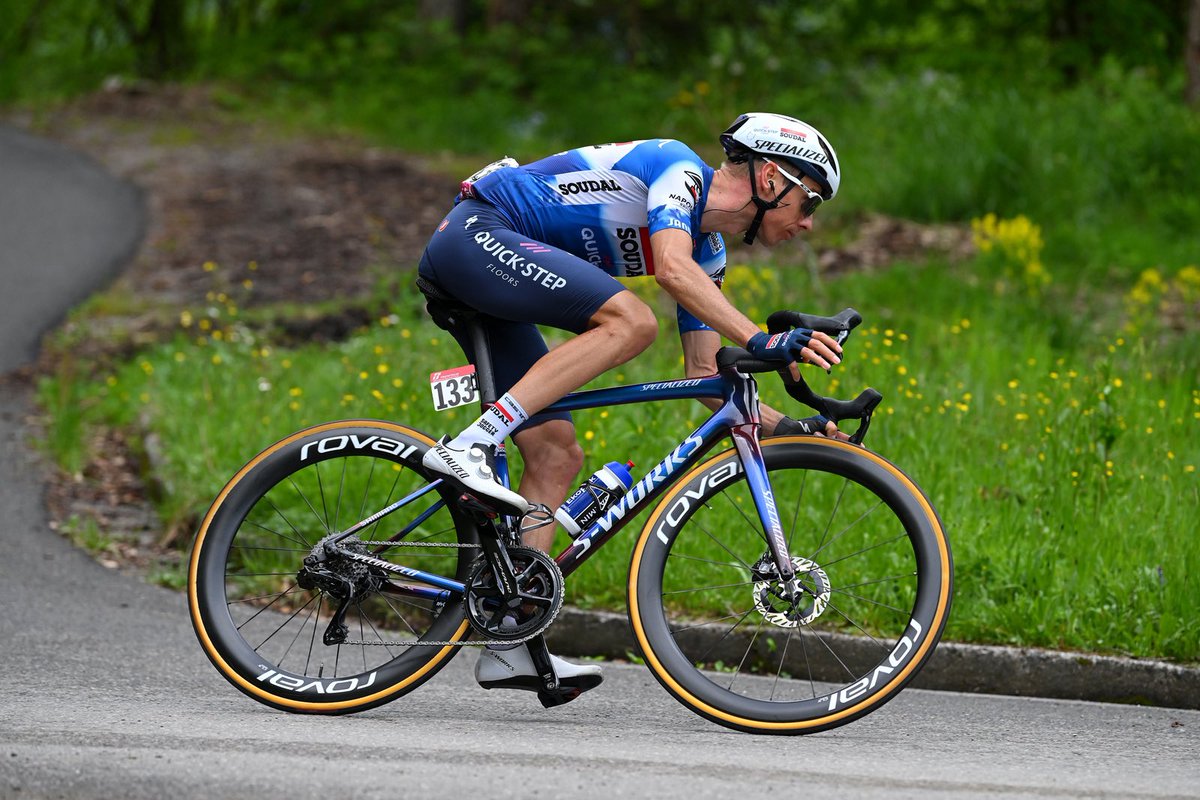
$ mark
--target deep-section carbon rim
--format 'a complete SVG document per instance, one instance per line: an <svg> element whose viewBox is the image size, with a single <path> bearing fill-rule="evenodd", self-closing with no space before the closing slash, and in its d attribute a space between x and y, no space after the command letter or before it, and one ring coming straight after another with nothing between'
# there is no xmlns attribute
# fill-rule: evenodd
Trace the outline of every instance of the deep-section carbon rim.
<svg viewBox="0 0 1200 800"><path fill-rule="evenodd" d="M768 565L767 548L737 456L731 450L707 460L673 486L651 515L634 550L629 589L631 623L650 667L663 686L693 711L730 728L761 733L809 733L843 724L874 710L896 694L931 654L949 613L952 573L950 550L939 519L923 494L901 471L874 453L844 443L811 437L766 439L763 448L782 524L805 593L790 604Z"/></svg>
<svg viewBox="0 0 1200 800"><path fill-rule="evenodd" d="M211 661L233 685L263 703L294 712L341 713L366 709L408 692L433 675L459 648L415 645L415 641L458 641L467 635L459 594L437 594L431 586L346 560L332 560L322 581L298 580L298 572L318 541L333 532L341 531L406 497L418 495L402 507L365 527L348 542L350 548L402 565L461 580L465 578L478 551L468 546L477 542L478 531L436 487L431 491L419 463L431 440L423 434L398 425L371 421L344 421L303 431L268 448L234 477L217 498L197 534L189 576L189 598L195 630ZM355 584L359 593L348 607L344 622L348 633L340 644L322 642L338 604L338 585ZM388 539L411 526L398 545Z"/></svg>

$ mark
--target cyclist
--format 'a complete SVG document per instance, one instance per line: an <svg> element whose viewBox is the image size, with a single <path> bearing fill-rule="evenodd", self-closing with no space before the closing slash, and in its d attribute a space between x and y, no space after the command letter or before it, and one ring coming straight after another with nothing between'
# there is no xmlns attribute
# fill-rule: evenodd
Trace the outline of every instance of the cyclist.
<svg viewBox="0 0 1200 800"><path fill-rule="evenodd" d="M510 158L489 166L464 182L456 205L439 226L420 261L419 274L462 302L491 317L488 330L500 399L455 438L445 437L425 454L423 464L502 512L520 516L540 503L553 510L564 500L582 466L583 454L568 413L538 413L551 403L646 349L659 331L654 312L612 276L651 276L675 301L687 377L714 374L722 335L762 359L780 362L796 373L798 361L827 369L840 362L840 346L827 335L802 328L770 336L730 304L720 291L726 263L722 234L743 235L745 242L776 246L811 228L813 211L837 194L841 165L823 134L799 119L765 112L740 115L720 137L727 160L714 170L683 143L670 139L655 139L572 149L520 167ZM536 671L524 645L507 651L483 650L475 675L484 688L539 688ZM511 435L526 464L518 494L498 483L494 470L495 447ZM823 416L794 421L763 405L764 431L844 436ZM577 666L552 657L561 684L587 690L601 682L598 666ZM549 352L535 324L567 330L578 335ZM555 534L552 526L524 534L525 544L549 551ZM451 331L470 359L475 357L471 343L461 331Z"/></svg>

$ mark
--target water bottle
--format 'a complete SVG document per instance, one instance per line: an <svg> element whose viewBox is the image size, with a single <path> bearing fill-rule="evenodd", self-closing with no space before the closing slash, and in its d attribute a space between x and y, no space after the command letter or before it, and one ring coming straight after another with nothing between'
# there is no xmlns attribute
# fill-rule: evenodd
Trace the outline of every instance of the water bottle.
<svg viewBox="0 0 1200 800"><path fill-rule="evenodd" d="M554 516L573 539L585 530L631 488L633 481L630 468L634 466L633 462L622 463L610 461L597 471L559 507Z"/></svg>

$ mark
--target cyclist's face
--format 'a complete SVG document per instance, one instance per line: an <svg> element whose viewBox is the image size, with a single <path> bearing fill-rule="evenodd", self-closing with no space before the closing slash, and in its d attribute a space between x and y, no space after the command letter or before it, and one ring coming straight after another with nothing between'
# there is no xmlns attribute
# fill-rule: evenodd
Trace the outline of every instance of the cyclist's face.
<svg viewBox="0 0 1200 800"><path fill-rule="evenodd" d="M777 208L767 212L764 216L759 237L766 246L771 247L790 240L802 231L807 232L813 228L812 216L806 216L803 212L805 193L797 187L793 187ZM789 183L788 179L780 175L768 179L775 181L775 186L780 192ZM818 185L810 178L804 175L803 180L804 184L814 191L819 191Z"/></svg>

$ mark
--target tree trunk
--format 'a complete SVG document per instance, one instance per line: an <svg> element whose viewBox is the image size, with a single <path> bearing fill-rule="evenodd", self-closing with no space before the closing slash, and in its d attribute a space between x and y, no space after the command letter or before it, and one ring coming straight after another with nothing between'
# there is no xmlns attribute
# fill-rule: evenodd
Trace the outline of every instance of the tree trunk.
<svg viewBox="0 0 1200 800"><path fill-rule="evenodd" d="M1200 106L1200 0L1191 0L1185 47L1185 60L1187 71L1187 83L1185 91L1185 99L1192 107Z"/></svg>
<svg viewBox="0 0 1200 800"><path fill-rule="evenodd" d="M526 0L488 0L486 13L487 27L491 30L503 24L509 24L518 28L522 28L528 16L529 8Z"/></svg>
<svg viewBox="0 0 1200 800"><path fill-rule="evenodd" d="M182 74L191 63L191 44L186 27L186 12L184 0L155 0L152 5L145 34L148 48L147 61L151 77L158 79Z"/></svg>
<svg viewBox="0 0 1200 800"><path fill-rule="evenodd" d="M420 13L424 19L432 21L442 20L446 22L452 31L460 37L465 36L468 19L466 4L463 0L420 0Z"/></svg>

